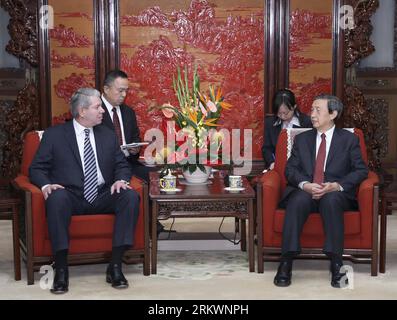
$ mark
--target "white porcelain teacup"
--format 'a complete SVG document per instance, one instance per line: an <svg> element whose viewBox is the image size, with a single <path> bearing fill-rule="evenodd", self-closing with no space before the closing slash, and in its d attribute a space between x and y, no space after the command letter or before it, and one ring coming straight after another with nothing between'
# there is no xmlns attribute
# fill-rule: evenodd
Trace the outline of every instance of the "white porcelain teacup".
<svg viewBox="0 0 397 320"><path fill-rule="evenodd" d="M230 175L229 178L229 188L233 188L234 189L238 188L242 188L242 176L234 175Z"/></svg>
<svg viewBox="0 0 397 320"><path fill-rule="evenodd" d="M165 190L172 190L176 189L176 181L177 177L173 175L169 172L168 174L159 180L160 187L164 189Z"/></svg>

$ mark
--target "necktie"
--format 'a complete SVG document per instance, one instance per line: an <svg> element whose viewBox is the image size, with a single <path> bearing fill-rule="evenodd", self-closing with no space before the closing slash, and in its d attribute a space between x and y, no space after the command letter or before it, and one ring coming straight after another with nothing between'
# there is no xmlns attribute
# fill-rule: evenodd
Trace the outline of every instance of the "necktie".
<svg viewBox="0 0 397 320"><path fill-rule="evenodd" d="M89 136L90 130L88 129L84 129L85 133L84 148L83 157L84 155L84 172L85 170L84 179L84 197L88 202L92 204L96 198L98 194L98 182L96 162L95 155L90 142Z"/></svg>
<svg viewBox="0 0 397 320"><path fill-rule="evenodd" d="M117 112L117 110L114 106L112 110L113 112L113 123L117 137L118 137L119 145L122 145L122 137L120 121Z"/></svg>
<svg viewBox="0 0 397 320"><path fill-rule="evenodd" d="M315 183L320 184L324 182L324 166L326 154L326 136L323 132L321 135L321 141L320 146L318 150L315 166L313 181L313 183Z"/></svg>

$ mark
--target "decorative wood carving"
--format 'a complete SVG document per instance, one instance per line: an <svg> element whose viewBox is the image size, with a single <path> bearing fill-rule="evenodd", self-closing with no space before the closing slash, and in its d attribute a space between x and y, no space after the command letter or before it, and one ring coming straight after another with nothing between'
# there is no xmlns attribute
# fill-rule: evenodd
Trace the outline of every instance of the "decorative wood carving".
<svg viewBox="0 0 397 320"><path fill-rule="evenodd" d="M377 123L377 128L375 132L375 140L379 143L380 149L380 156L381 158L385 157L388 153L388 146L389 148L388 139L389 121L388 117L389 111L389 104L387 100L378 98L366 98L366 104L368 108L375 118Z"/></svg>
<svg viewBox="0 0 397 320"><path fill-rule="evenodd" d="M345 54L345 67L348 68L361 59L370 55L375 49L372 43L369 39L373 28L371 24L370 17L372 16L379 6L379 0L369 0L365 1L359 0L353 0L352 4L354 8L355 29L348 29L345 33L345 43L346 47Z"/></svg>
<svg viewBox="0 0 397 320"><path fill-rule="evenodd" d="M33 66L38 66L37 53L37 1L33 0L0 0L0 5L9 13L10 17L8 29L11 39L6 47L6 51L16 56L16 57L25 59Z"/></svg>
<svg viewBox="0 0 397 320"><path fill-rule="evenodd" d="M20 160L22 157L23 138L26 132L39 128L39 113L38 94L37 89L33 83L28 83L19 93L13 107L10 110L6 117L5 126L5 130L8 135L8 139L3 148L4 154L2 169L5 176L11 177L15 177L19 171L20 164Z"/></svg>
<svg viewBox="0 0 397 320"><path fill-rule="evenodd" d="M378 169L380 166L380 161L381 147L380 142L376 139L378 123L375 116L367 105L363 94L357 87L349 85L345 85L345 94L344 99L345 109L343 119L343 127L356 127L361 129L364 133L367 149L369 164L370 169Z"/></svg>
<svg viewBox="0 0 397 320"><path fill-rule="evenodd" d="M203 202L195 203L193 202L189 203L185 202L167 203L163 203L159 202L158 217L162 219L166 219L170 217L171 212L179 212L182 214L185 212L197 212L198 215L202 215L204 214L210 217L217 216L217 212L236 212L239 217L243 218L247 216L248 212L247 202L243 201L214 201L212 202ZM195 214L189 214L193 216Z"/></svg>
<svg viewBox="0 0 397 320"><path fill-rule="evenodd" d="M380 143L376 138L379 125L373 112L367 105L363 93L357 87L350 85L345 85L344 99L345 109L342 121L344 127L356 127L363 130L366 142L370 169L376 169L380 168L380 161L381 147ZM379 6L379 0L369 0L365 1L359 0L353 0L349 3L354 7L355 29L349 29L345 31L345 68L350 68L361 59L370 55L375 49L372 43L369 39L373 29L371 23L370 18Z"/></svg>
<svg viewBox="0 0 397 320"><path fill-rule="evenodd" d="M366 67L364 68L360 67L359 70L360 73L364 73L367 75L371 74L376 74L376 76L378 76L382 74L386 74L394 77L397 71L397 6L395 6L394 15L394 19L395 23L394 24L394 63L393 67Z"/></svg>
<svg viewBox="0 0 397 320"><path fill-rule="evenodd" d="M38 90L36 86L33 82L28 82L19 93L13 107L9 109L6 115L5 125L3 129L8 138L3 147L3 162L1 168L5 177L15 177L19 170L22 153L23 137L26 132L39 127L39 113ZM8 29L11 39L6 47L7 52L27 61L26 68L34 67L38 66L37 10L38 2L34 0L0 0L0 5L10 14L10 19Z"/></svg>

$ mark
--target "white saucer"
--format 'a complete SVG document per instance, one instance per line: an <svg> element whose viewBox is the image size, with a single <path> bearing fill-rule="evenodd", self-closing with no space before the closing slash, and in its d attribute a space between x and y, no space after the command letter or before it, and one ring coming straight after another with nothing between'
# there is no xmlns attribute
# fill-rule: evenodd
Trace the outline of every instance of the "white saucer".
<svg viewBox="0 0 397 320"><path fill-rule="evenodd" d="M234 188L229 187L225 187L224 189L231 192L236 192L245 190L245 189L244 187Z"/></svg>
<svg viewBox="0 0 397 320"><path fill-rule="evenodd" d="M165 192L171 193L172 192L179 192L183 190L179 188L175 188L173 189L160 189L160 191Z"/></svg>

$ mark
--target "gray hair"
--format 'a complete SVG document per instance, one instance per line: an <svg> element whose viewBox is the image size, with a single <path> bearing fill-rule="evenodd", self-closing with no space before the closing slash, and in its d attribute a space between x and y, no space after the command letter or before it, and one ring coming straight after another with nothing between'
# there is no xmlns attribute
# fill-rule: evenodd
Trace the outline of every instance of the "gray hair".
<svg viewBox="0 0 397 320"><path fill-rule="evenodd" d="M327 94L320 94L314 98L314 102L316 100L327 100L327 104L328 110L330 114L334 111L337 111L337 118L338 120L341 116L344 108L343 104L339 98L335 96Z"/></svg>
<svg viewBox="0 0 397 320"><path fill-rule="evenodd" d="M100 98L100 93L98 90L91 88L80 88L73 94L70 100L70 108L73 118L77 118L78 117L80 108L86 108L90 106L92 104L91 97L96 97Z"/></svg>

